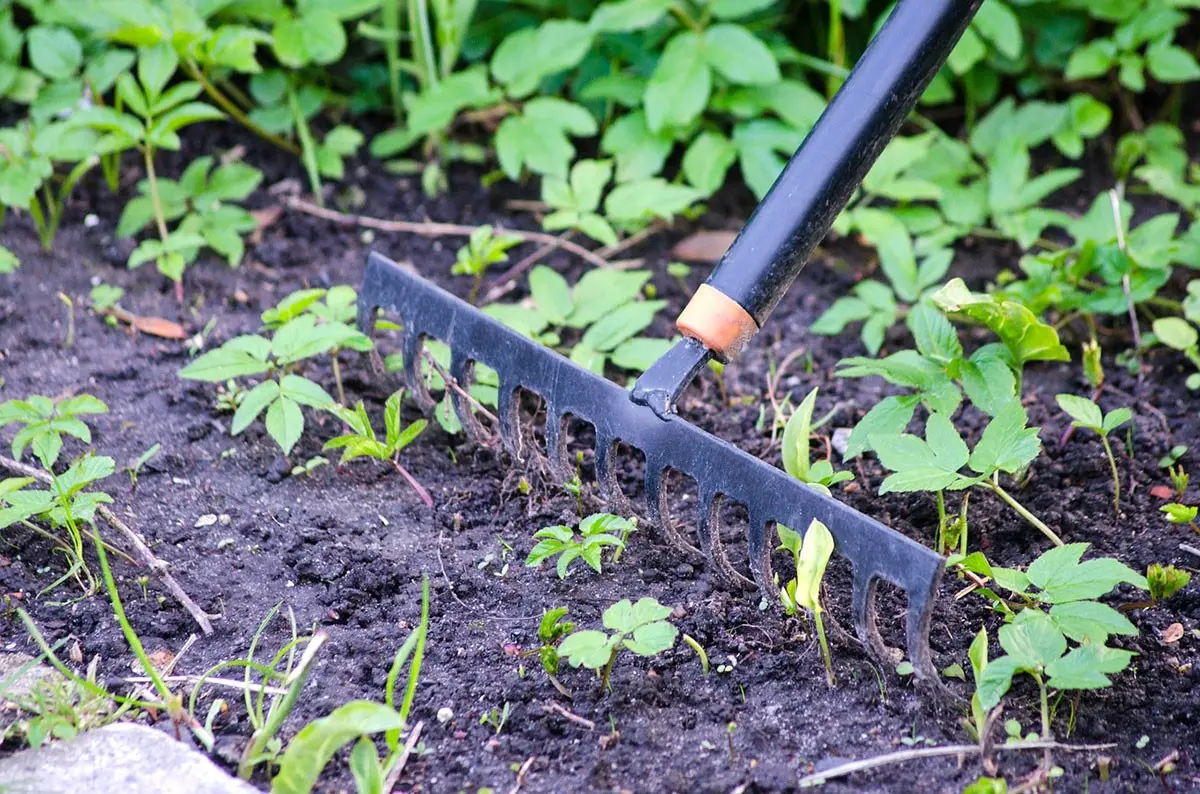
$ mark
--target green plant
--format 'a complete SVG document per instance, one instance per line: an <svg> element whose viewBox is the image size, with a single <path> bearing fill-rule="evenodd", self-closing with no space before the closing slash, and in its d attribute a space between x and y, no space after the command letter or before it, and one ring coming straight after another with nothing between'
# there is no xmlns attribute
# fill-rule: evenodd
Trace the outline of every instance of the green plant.
<svg viewBox="0 0 1200 794"><path fill-rule="evenodd" d="M12 275L20 266L19 258L6 247L0 246L0 275Z"/></svg>
<svg viewBox="0 0 1200 794"><path fill-rule="evenodd" d="M979 685L988 664L988 644L989 640L986 628L982 626L968 648L968 658L971 666L975 690L972 694L968 716L963 721L964 726L973 740L981 743L985 740L989 709L984 709L979 693Z"/></svg>
<svg viewBox="0 0 1200 794"><path fill-rule="evenodd" d="M458 250L455 263L451 269L451 274L471 276L473 280L468 300L472 305L476 300L483 275L491 265L508 261L506 251L521 242L522 238L514 235L496 234L492 226L479 226L472 232L468 244Z"/></svg>
<svg viewBox="0 0 1200 794"><path fill-rule="evenodd" d="M562 639L571 633L575 627L575 623L565 620L568 611L568 607L558 607L547 611L543 615L538 627L538 638L541 644L537 652L542 665L547 674L553 677L557 675L560 664L558 645Z"/></svg>
<svg viewBox="0 0 1200 794"><path fill-rule="evenodd" d="M999 473L1015 474L1026 469L1042 451L1037 428L1028 428L1026 411L1019 401L1014 399L998 412L985 428L974 449L970 451L949 418L941 413L932 413L927 420L924 439L908 434L872 434L870 443L883 465L893 472L882 483L879 493L925 491L939 493L939 518L943 526L948 519L940 492L944 490L962 490L977 486L993 492L1057 546L1063 543L1053 531L1015 499L1000 483ZM959 472L964 466L973 471L970 476Z"/></svg>
<svg viewBox="0 0 1200 794"><path fill-rule="evenodd" d="M611 671L620 651L626 649L640 656L653 657L673 647L679 630L667 620L672 614L671 608L661 605L654 598L643 597L635 604L626 599L616 603L604 611L602 618L603 626L614 633L597 630L578 630L563 638L558 648L559 655L567 658L575 669L581 666L600 671L602 692L607 690Z"/></svg>
<svg viewBox="0 0 1200 794"><path fill-rule="evenodd" d="M1010 595L1006 599L987 587L979 590L1006 619L997 636L1006 655L986 662L976 676L976 695L982 716L996 707L1007 693L1015 676L1027 673L1038 686L1042 729L1040 736L1048 740L1052 735L1049 691L1091 690L1110 686L1109 675L1123 671L1137 654L1105 645L1111 635L1137 635L1137 629L1120 612L1096 600L1122 582L1148 590L1148 580L1112 558L1081 559L1090 544L1076 543L1050 549L1031 563L1025 572L990 565L980 552L954 561L976 574L990 578ZM1068 639L1078 645L1070 648Z"/></svg>
<svg viewBox="0 0 1200 794"><path fill-rule="evenodd" d="M1060 394L1055 397L1060 407L1073 418L1072 426L1085 428L1094 431L1099 435L1109 462L1114 485L1114 512L1120 514L1120 481L1117 466L1108 437L1111 432L1133 419L1132 411L1126 407L1119 408L1105 414L1095 402L1086 398L1067 394Z"/></svg>
<svg viewBox="0 0 1200 794"><path fill-rule="evenodd" d="M151 223L156 223L159 216L167 223L178 221L176 233L202 236L205 245L222 255L233 268L239 264L244 254L243 236L256 229L257 225L250 213L232 203L244 200L262 181L262 172L242 162L232 162L219 165L213 170L214 159L208 155L192 160L177 181L159 177L152 186L150 178L139 181L137 187L138 195L127 203L118 222L116 232L119 237L133 237ZM181 253L185 267L193 261L201 249L197 247Z"/></svg>
<svg viewBox="0 0 1200 794"><path fill-rule="evenodd" d="M1200 66L1190 51L1172 42L1176 31L1188 23L1188 14L1171 3L1156 1L1114 4L1099 11L1096 15L1116 24L1110 36L1094 38L1073 52L1066 65L1064 78L1072 81L1105 76L1114 69L1120 86L1138 94L1146 89L1145 72L1161 83L1182 83L1200 79Z"/></svg>
<svg viewBox="0 0 1200 794"><path fill-rule="evenodd" d="M812 419L818 388L813 388L791 415L785 426L782 441L782 457L784 469L792 476L829 496L831 486L853 479L853 474L848 471L835 472L829 460L820 460L814 463L810 461L810 439L812 428Z"/></svg>
<svg viewBox="0 0 1200 794"><path fill-rule="evenodd" d="M1174 565L1163 566L1159 563L1152 563L1147 568L1146 577L1152 602L1158 604L1170 597L1188 585L1192 577L1191 573L1183 570L1176 569Z"/></svg>
<svg viewBox="0 0 1200 794"><path fill-rule="evenodd" d="M328 715L313 721L299 731L279 759L279 770L272 782L272 794L307 794L313 789L322 770L337 751L350 742L355 742L350 757L350 769L359 794L377 794L386 790L385 783L408 753L400 744L401 733L407 727L421 670L429 623L429 585L427 577L423 577L420 622L396 653L385 684L385 703L363 700L352 701L336 708ZM395 684L406 665L409 670L401 705L395 706ZM387 750L381 759L370 735L384 733Z"/></svg>
<svg viewBox="0 0 1200 794"><path fill-rule="evenodd" d="M384 441L378 440L362 401L358 403L353 411L331 403L324 407L336 416L348 427L350 432L330 440L323 446L325 451L341 449L342 453L339 465L343 465L352 459L366 457L387 462L406 479L427 506L432 506L432 499L424 487L399 462L400 452L417 438L427 425L426 419L418 419L403 428L401 420L401 406L404 392L400 390L392 394L386 401L384 414L386 433Z"/></svg>
<svg viewBox="0 0 1200 794"><path fill-rule="evenodd" d="M1168 521L1173 524L1195 527L1195 522L1200 511L1200 507L1192 506L1188 506L1178 503L1173 503L1160 506L1160 511L1164 513Z"/></svg>
<svg viewBox="0 0 1200 794"><path fill-rule="evenodd" d="M605 513L597 513L582 519L576 530L564 525L544 527L533 535L538 541L531 550L526 561L528 567L537 567L551 557L558 556L556 567L559 578L565 578L569 573L569 566L576 559L582 559L599 574L602 570L602 555L606 546L614 549L614 555L624 547L629 534L637 529L636 520Z"/></svg>
<svg viewBox="0 0 1200 794"><path fill-rule="evenodd" d="M479 724L491 726L497 736L501 733L508 719L511 709L510 703L506 701L502 707L497 706L481 714Z"/></svg>
<svg viewBox="0 0 1200 794"><path fill-rule="evenodd" d="M237 378L265 375L265 379L249 390L237 405L230 430L232 435L240 434L266 410L266 430L285 455L290 453L303 434L305 423L301 405L324 410L333 403L333 398L319 385L296 372L308 359L353 341L361 334L341 323L321 323L314 314L306 313L291 318L274 329L270 339L256 334L235 337L220 347L199 356L178 372L181 378L217 383Z"/></svg>
<svg viewBox="0 0 1200 794"><path fill-rule="evenodd" d="M834 549L834 541L826 526L814 518L803 536L783 525L776 526L780 541L780 549L792 553L796 577L780 589L780 597L786 613L792 616L802 607L812 614L823 656L829 686L834 687L835 681L830 652L825 633L820 600L820 589L826 567Z"/></svg>
<svg viewBox="0 0 1200 794"><path fill-rule="evenodd" d="M43 249L50 252L68 198L84 175L100 161L95 154L98 139L94 132L71 121L29 118L19 126L0 129L0 218L5 207L28 211L34 220ZM16 267L16 258L6 249L0 273L11 273ZM70 169L60 183L55 180L55 164L69 165Z"/></svg>
<svg viewBox="0 0 1200 794"><path fill-rule="evenodd" d="M143 241L131 254L126 265L132 269L153 260L161 273L175 282L177 297L182 301L182 276L187 263L209 241L196 230L177 228L173 236L167 225L168 218L154 163L156 152L161 149L177 151L182 145L177 131L194 123L224 118L220 110L195 99L204 88L196 81L184 81L167 88L179 66L179 57L169 44L162 42L140 50L137 63L137 80L126 71L116 79L117 107L96 106L79 113L79 121L103 134L97 144L97 152L113 155L134 148L142 154L147 182L146 191L150 211L139 210L134 216L144 224L146 214L154 220L159 239ZM207 167L193 172L193 178L201 179L207 171Z"/></svg>
<svg viewBox="0 0 1200 794"><path fill-rule="evenodd" d="M1184 319L1177 317L1164 317L1155 320L1153 324L1154 333L1159 342L1172 349L1183 353L1195 367L1198 371L1189 375L1186 381L1187 388L1200 391L1200 335L1195 328Z"/></svg>
<svg viewBox="0 0 1200 794"><path fill-rule="evenodd" d="M139 476L141 470L150 460L156 456L161 449L161 444L156 442L143 452L133 463L126 467L125 471L129 474L131 482L131 490L136 490Z"/></svg>

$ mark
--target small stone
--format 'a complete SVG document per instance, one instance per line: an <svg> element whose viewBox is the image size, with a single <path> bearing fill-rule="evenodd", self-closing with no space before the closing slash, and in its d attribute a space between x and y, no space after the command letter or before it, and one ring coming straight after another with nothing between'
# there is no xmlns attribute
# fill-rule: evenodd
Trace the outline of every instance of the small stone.
<svg viewBox="0 0 1200 794"><path fill-rule="evenodd" d="M72 794L83 791L93 794L125 794L129 792L152 791L158 794L253 794L256 790L248 784L228 775L202 754L173 739L163 732L139 725L119 723L84 733L74 739L16 753L0 761L0 789L14 793L35 791L39 794Z"/></svg>
<svg viewBox="0 0 1200 794"><path fill-rule="evenodd" d="M838 454L844 456L848 448L850 436L852 432L852 428L836 428L833 432L831 438L831 445Z"/></svg>
<svg viewBox="0 0 1200 794"><path fill-rule="evenodd" d="M59 673L46 665L36 664L33 657L20 653L0 653L0 681L6 681L18 670L26 665L30 665L20 677L10 682L0 699L0 703L22 700L32 694L34 690L46 686L52 686L65 680Z"/></svg>
<svg viewBox="0 0 1200 794"><path fill-rule="evenodd" d="M1163 642L1169 644L1177 642L1184 636L1184 628L1181 623L1176 622L1169 625L1162 633L1162 638Z"/></svg>
<svg viewBox="0 0 1200 794"><path fill-rule="evenodd" d="M100 221L97 215L93 213L90 213L85 216L83 223L84 227L90 229L99 225Z"/></svg>
<svg viewBox="0 0 1200 794"><path fill-rule="evenodd" d="M454 713L452 709L448 707L443 707L437 710L436 717L438 722L444 724L453 719Z"/></svg>
<svg viewBox="0 0 1200 794"><path fill-rule="evenodd" d="M222 526L229 526L231 523L231 517L227 514L222 513L218 515L218 523Z"/></svg>
<svg viewBox="0 0 1200 794"><path fill-rule="evenodd" d="M194 528L204 528L212 526L218 522L218 516L215 514L204 514L198 518L194 524Z"/></svg>

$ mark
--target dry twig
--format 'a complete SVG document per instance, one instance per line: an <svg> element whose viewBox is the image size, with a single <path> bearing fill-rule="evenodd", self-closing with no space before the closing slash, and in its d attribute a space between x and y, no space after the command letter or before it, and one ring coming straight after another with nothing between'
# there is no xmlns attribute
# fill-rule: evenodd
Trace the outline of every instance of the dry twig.
<svg viewBox="0 0 1200 794"><path fill-rule="evenodd" d="M548 713L556 714L575 724L580 726L588 730L594 730L596 726L594 722L571 712L561 705L555 702L551 702L543 705L543 710Z"/></svg>
<svg viewBox="0 0 1200 794"><path fill-rule="evenodd" d="M138 533L128 526L107 507L101 504L97 510L98 515L113 528L120 532L133 547L137 555L145 565L154 571L168 590L191 615L206 635L212 634L213 628L209 617L187 594L168 572L168 565L156 557ZM53 479L44 472L6 457L0 456L0 467L18 475L33 478L46 485L52 485Z"/></svg>
<svg viewBox="0 0 1200 794"><path fill-rule="evenodd" d="M345 225L354 225L392 233L412 233L429 237L452 236L468 237L478 228L473 226L425 221L388 220L361 215L347 214L320 207L298 197L287 197L284 201L289 208L317 217ZM550 245L572 253L599 267L607 267L609 263L593 252L562 237L546 233L496 227L496 233L519 237L526 241Z"/></svg>

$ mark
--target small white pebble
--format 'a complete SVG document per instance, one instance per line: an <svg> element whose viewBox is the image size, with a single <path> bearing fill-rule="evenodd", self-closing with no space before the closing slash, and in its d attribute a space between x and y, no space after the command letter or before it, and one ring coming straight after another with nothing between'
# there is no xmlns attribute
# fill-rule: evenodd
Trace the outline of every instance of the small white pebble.
<svg viewBox="0 0 1200 794"><path fill-rule="evenodd" d="M231 547L235 542L233 538L224 538L217 543L216 548L220 550Z"/></svg>
<svg viewBox="0 0 1200 794"><path fill-rule="evenodd" d="M852 430L851 428L836 428L832 434L831 439L831 447L841 455L844 455L848 448L849 440Z"/></svg>
<svg viewBox="0 0 1200 794"><path fill-rule="evenodd" d="M85 217L83 223L86 228L95 228L100 222L100 221L97 215L89 213Z"/></svg>
<svg viewBox="0 0 1200 794"><path fill-rule="evenodd" d="M219 517L215 514L204 514L198 518L194 524L194 528L203 528L212 526L217 523Z"/></svg>
<svg viewBox="0 0 1200 794"><path fill-rule="evenodd" d="M439 723L444 724L450 721L454 717L454 713L450 707L442 707L437 712L436 717Z"/></svg>
<svg viewBox="0 0 1200 794"><path fill-rule="evenodd" d="M218 517L218 523L223 526L228 526L231 522L231 517L227 514L222 513Z"/></svg>

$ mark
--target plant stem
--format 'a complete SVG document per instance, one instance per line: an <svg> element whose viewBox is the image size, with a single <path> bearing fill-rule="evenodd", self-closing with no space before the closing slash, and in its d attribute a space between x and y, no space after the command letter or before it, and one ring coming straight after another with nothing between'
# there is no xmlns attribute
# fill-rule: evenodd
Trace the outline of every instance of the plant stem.
<svg viewBox="0 0 1200 794"><path fill-rule="evenodd" d="M939 519L937 546L937 550L939 554L945 554L945 540L947 517L945 506L944 492L938 489L936 496Z"/></svg>
<svg viewBox="0 0 1200 794"><path fill-rule="evenodd" d="M289 105L301 144L301 150L302 160L310 183L310 187L317 205L323 207L324 203L321 187L320 174L316 158L315 142L302 111L294 88L289 83L288 92Z"/></svg>
<svg viewBox="0 0 1200 794"><path fill-rule="evenodd" d="M239 763L238 776L244 780L249 778L268 743L278 732L284 721L294 708L296 702L306 683L317 653L325 643L329 636L320 631L310 639L296 668L292 673L287 692L277 706L272 708L263 727L254 734Z"/></svg>
<svg viewBox="0 0 1200 794"><path fill-rule="evenodd" d="M1111 446L1106 435L1101 434L1101 440L1108 458L1114 484L1114 513L1119 515L1120 487L1120 482L1118 469Z"/></svg>
<svg viewBox="0 0 1200 794"><path fill-rule="evenodd" d="M207 95L228 114L259 137L293 155L299 156L302 152L295 144L266 130L258 125L231 100L206 78L194 61L190 60L185 64L185 69L191 78L201 85Z"/></svg>
<svg viewBox="0 0 1200 794"><path fill-rule="evenodd" d="M819 641L822 651L824 664L826 669L827 681L830 688L836 687L836 683L833 671L831 656L823 624L823 620L821 615L823 611L818 603L817 609L813 610L813 615Z"/></svg>
<svg viewBox="0 0 1200 794"><path fill-rule="evenodd" d="M607 693L608 689L610 673L615 662L620 642L614 648L607 663L605 665L602 671L601 684L601 694Z"/></svg>
<svg viewBox="0 0 1200 794"><path fill-rule="evenodd" d="M683 641L696 652L700 660L702 668L702 674L706 676L709 674L710 666L707 655L703 647L693 638L686 633L682 635Z"/></svg>
<svg viewBox="0 0 1200 794"><path fill-rule="evenodd" d="M147 177L149 182L156 225L161 239L164 243L170 238L166 223L159 194L153 158L153 149L149 145L142 148Z"/></svg>
<svg viewBox="0 0 1200 794"><path fill-rule="evenodd" d="M678 3L673 3L670 7L670 12L685 26L695 33L699 34L703 34L703 28L696 20L692 18L682 6Z"/></svg>
<svg viewBox="0 0 1200 794"><path fill-rule="evenodd" d="M423 503L428 507L433 507L433 502L431 496L425 488L399 463L398 458L399 452L392 461L394 468L404 477L417 493Z"/></svg>
<svg viewBox="0 0 1200 794"><path fill-rule="evenodd" d="M332 368L337 390L339 405L344 406L346 401L338 356L340 348L335 346L331 351Z"/></svg>
<svg viewBox="0 0 1200 794"><path fill-rule="evenodd" d="M1040 739L1044 741L1052 741L1051 727L1047 689L1042 677L1034 672L1033 676L1039 688L1039 692L1041 723L1041 734ZM1044 766L1046 773L1050 770L1052 763L1051 749L1047 747L1044 751Z"/></svg>
<svg viewBox="0 0 1200 794"><path fill-rule="evenodd" d="M980 483L996 494L1028 522L1040 531L1057 546L1064 545L1063 541L1046 525L1000 486L998 480L998 473L995 473L992 480L985 480Z"/></svg>

